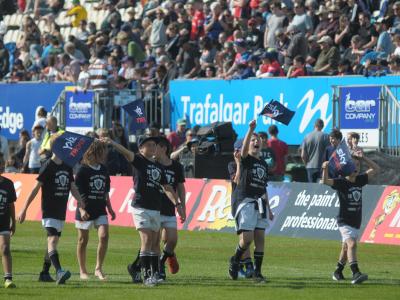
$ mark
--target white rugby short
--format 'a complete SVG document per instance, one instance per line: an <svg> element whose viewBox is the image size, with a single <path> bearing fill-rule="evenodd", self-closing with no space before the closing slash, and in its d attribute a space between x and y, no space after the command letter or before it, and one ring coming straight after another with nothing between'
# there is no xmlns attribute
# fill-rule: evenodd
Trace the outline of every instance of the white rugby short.
<svg viewBox="0 0 400 300"><path fill-rule="evenodd" d="M57 232L61 233L63 229L65 221L64 220L60 220L51 218L45 218L43 219L42 220L42 226L45 228L54 228L58 231Z"/></svg>
<svg viewBox="0 0 400 300"><path fill-rule="evenodd" d="M359 236L359 229L357 229L348 225L343 225L345 226L339 226L339 230L341 234L342 238L342 242L345 242L346 240L351 238L352 239L357 240Z"/></svg>
<svg viewBox="0 0 400 300"><path fill-rule="evenodd" d="M95 228L97 229L99 226L104 225L108 225L108 217L107 215L103 215L93 220L83 221L76 220L75 222L75 226L77 229L88 230L94 227Z"/></svg>
<svg viewBox="0 0 400 300"><path fill-rule="evenodd" d="M149 229L153 231L158 232L160 229L160 211L134 207L133 210L132 215L135 226L138 229Z"/></svg>
<svg viewBox="0 0 400 300"><path fill-rule="evenodd" d="M177 229L177 221L176 216L171 216L161 215L160 218L160 223L161 228L168 228Z"/></svg>
<svg viewBox="0 0 400 300"><path fill-rule="evenodd" d="M256 229L266 229L268 226L268 218L263 218L261 213L255 209L256 201L255 199L246 198L239 206L236 214L235 221L235 227L237 232L244 231L253 231Z"/></svg>

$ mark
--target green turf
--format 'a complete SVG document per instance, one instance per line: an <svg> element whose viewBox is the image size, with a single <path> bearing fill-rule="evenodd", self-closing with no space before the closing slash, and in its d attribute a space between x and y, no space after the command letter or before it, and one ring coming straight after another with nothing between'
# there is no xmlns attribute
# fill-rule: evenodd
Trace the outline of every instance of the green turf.
<svg viewBox="0 0 400 300"><path fill-rule="evenodd" d="M349 281L338 283L331 281L331 273L335 265L339 248L339 242L273 237L267 237L263 269L270 282L263 284L256 284L249 280L232 281L227 277L228 259L232 254L238 239L234 234L202 232L181 232L177 253L181 268L177 275L168 275L168 282L153 288L131 284L125 266L132 261L138 250L138 233L132 228L111 227L110 232L110 244L105 266L105 270L109 278L108 282L100 282L92 277L89 282L81 282L77 273L78 269L75 253L76 239L76 232L71 225L67 225L62 237L59 249L62 265L74 274L65 286L57 286L53 283L47 284L37 282L37 276L42 264L45 242L45 235L39 222L28 222L18 227L16 236L12 240L12 251L14 262L14 278L18 289L6 290L0 287L0 299L72 299L76 300L103 299L238 299L250 300L267 299L400 299L400 247L363 244L359 245L359 258L361 270L369 274L371 280L359 286L352 286ZM93 270L95 261L96 235L92 230L88 250L88 269ZM346 267L345 276L350 277L350 269Z"/></svg>

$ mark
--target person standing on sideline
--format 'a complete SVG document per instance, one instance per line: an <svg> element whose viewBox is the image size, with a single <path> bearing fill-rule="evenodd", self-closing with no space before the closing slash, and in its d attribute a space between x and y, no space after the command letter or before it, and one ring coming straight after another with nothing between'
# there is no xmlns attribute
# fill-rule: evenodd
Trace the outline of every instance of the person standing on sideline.
<svg viewBox="0 0 400 300"><path fill-rule="evenodd" d="M273 219L273 215L269 205L268 194L266 190L268 178L268 167L265 161L260 158L260 154L261 146L259 137L254 131L256 127L256 120L252 120L249 124L249 128L244 139L241 151L240 163L238 172L237 185L233 193L231 202L232 214L235 220L236 230L239 237L239 241L234 254L230 259L229 270L230 277L235 281L238 277L240 260L253 241L255 242L254 257L254 262L255 266L253 278L258 282L264 282L265 279L261 272L262 263L264 255L264 250L265 230L268 225L267 212L271 222Z"/></svg>
<svg viewBox="0 0 400 300"><path fill-rule="evenodd" d="M110 177L105 166L103 164L106 158L107 148L106 144L96 139L91 145L84 155L82 161L81 165L76 175L75 182L81 196L85 205L85 210L89 216L86 220L83 220L79 209L76 210L75 220L75 226L78 230L77 256L80 269L80 279L85 280L90 279L86 267L86 250L89 239L89 230L93 227L97 229L99 241L98 243L96 265L94 275L101 280L106 280L103 270L103 265L108 247L109 231L107 212L111 215L111 220L115 220L115 212L113 211L109 196L110 186Z"/></svg>
<svg viewBox="0 0 400 300"><path fill-rule="evenodd" d="M46 131L44 135L42 143L39 149L39 153L42 166L45 161L46 161L52 157L51 147L50 145L51 137L55 134L61 134L65 131L58 127L58 121L56 117L54 116L50 116L47 118L46 127Z"/></svg>
<svg viewBox="0 0 400 300"><path fill-rule="evenodd" d="M271 181L283 181L286 168L288 151L288 145L284 142L278 139L278 135L279 131L276 125L272 125L267 129L271 137L268 141L268 147L272 149L275 155L276 161L276 166L270 178Z"/></svg>
<svg viewBox="0 0 400 300"><path fill-rule="evenodd" d="M304 139L301 146L301 157L306 167L308 179L308 182L317 182L321 175L321 166L323 162L324 158L325 149L329 144L329 139L328 135L322 132L324 125L323 120L317 119L314 124L314 128L313 132L309 133Z"/></svg>
<svg viewBox="0 0 400 300"><path fill-rule="evenodd" d="M23 161L23 165L28 165L29 173L32 174L38 174L41 166L39 153L39 149L42 143L42 133L44 128L39 125L36 125L33 130L33 137L28 143L27 142L25 155Z"/></svg>
<svg viewBox="0 0 400 300"><path fill-rule="evenodd" d="M6 178L1 175L4 171L5 161L2 154L0 154L0 245L4 275L4 288L14 288L17 286L13 283L12 266L12 259L10 247L10 238L15 232L16 227L15 214L15 208L14 203L17 199L15 190L14 185L12 181Z"/></svg>
<svg viewBox="0 0 400 300"><path fill-rule="evenodd" d="M268 148L268 134L265 132L259 132L258 134L260 138L261 144L261 148L260 157L265 160L268 166L268 170L269 174L273 173L276 167L276 160L275 155L273 151L269 146Z"/></svg>
<svg viewBox="0 0 400 300"><path fill-rule="evenodd" d="M374 162L366 157L360 152L356 156L352 156L356 168L354 172L344 178L338 178L332 179L328 178L328 173L327 169L330 161L325 161L322 165L322 182L330 186L337 191L340 204L339 213L337 217L337 222L342 239L342 247L337 267L332 276L333 280L340 281L345 279L343 272L346 262L348 260L353 276L351 282L353 284L359 284L368 279L368 275L360 272L357 259L357 241L362 219L362 187L366 185L371 177L379 172L379 166ZM364 173L360 175L360 164L363 160L368 165L368 170Z"/></svg>
<svg viewBox="0 0 400 300"><path fill-rule="evenodd" d="M60 158L53 154L52 157L45 162L39 172L36 185L33 188L18 216L18 220L21 224L25 221L27 210L41 188L42 195L41 198L42 224L47 233L47 247L44 259L43 268L39 276L39 281L44 282L54 282L54 280L50 275L49 271L52 264L56 270L56 284L63 284L70 278L71 274L68 270L64 270L61 265L57 248L64 225L65 221L68 200L70 191L77 201L79 209L83 220L85 220L89 217L84 209L84 203L83 203L78 190L74 182L74 178L72 168L65 164ZM53 135L49 143L50 150L58 135Z"/></svg>
<svg viewBox="0 0 400 300"><path fill-rule="evenodd" d="M158 138L144 135L139 137L138 142L139 152L135 154L109 138L102 139L117 149L133 166L135 198L132 202L133 210L133 218L135 226L139 232L141 242L140 253L140 262L144 285L152 287L158 283L159 258L157 254L159 251L158 237L160 228L160 213L162 197L164 192L177 208L179 214L182 218L184 215L181 204L174 190L167 182L163 167L155 161L154 157L156 153L156 145ZM128 265L128 271L131 276L133 281L136 282L136 272L132 272L131 266L136 264L134 263Z"/></svg>
<svg viewBox="0 0 400 300"><path fill-rule="evenodd" d="M177 120L177 126L176 131L171 132L167 137L167 138L171 144L173 149L173 151L177 150L179 146L183 144L185 141L186 137L185 135L187 123L186 119L182 118Z"/></svg>
<svg viewBox="0 0 400 300"><path fill-rule="evenodd" d="M0 134L0 154L3 154L3 158L6 162L8 160L9 152L8 142L7 138L6 138ZM2 129L0 125L0 133Z"/></svg>

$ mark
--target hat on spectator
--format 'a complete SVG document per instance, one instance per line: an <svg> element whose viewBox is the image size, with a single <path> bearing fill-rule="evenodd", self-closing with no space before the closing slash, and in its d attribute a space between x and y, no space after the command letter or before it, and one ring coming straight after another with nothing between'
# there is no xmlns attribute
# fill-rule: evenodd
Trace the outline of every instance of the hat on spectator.
<svg viewBox="0 0 400 300"><path fill-rule="evenodd" d="M340 10L340 8L339 7L335 5L331 5L330 7L329 5L328 11L331 12L339 12Z"/></svg>
<svg viewBox="0 0 400 300"><path fill-rule="evenodd" d="M125 63L130 61L131 62L135 61L134 60L133 57L129 56L125 56L121 61L121 63Z"/></svg>
<svg viewBox="0 0 400 300"><path fill-rule="evenodd" d="M80 5L80 0L72 0L72 4L76 5Z"/></svg>
<svg viewBox="0 0 400 300"><path fill-rule="evenodd" d="M186 127L187 123L187 122L185 118L182 118L177 120L177 125L185 125Z"/></svg>
<svg viewBox="0 0 400 300"><path fill-rule="evenodd" d="M120 40L124 40L128 38L128 36L127 32L123 31L120 31L117 35L117 39Z"/></svg>
<svg viewBox="0 0 400 300"><path fill-rule="evenodd" d="M275 36L277 37L285 33L283 29L284 28L279 28L275 30Z"/></svg>
<svg viewBox="0 0 400 300"><path fill-rule="evenodd" d="M310 42L315 41L313 42L318 41L318 36L316 35L312 35L308 37L308 41Z"/></svg>
<svg viewBox="0 0 400 300"><path fill-rule="evenodd" d="M155 63L156 62L156 58L153 56L151 55L147 57L144 62L146 63L151 61Z"/></svg>
<svg viewBox="0 0 400 300"><path fill-rule="evenodd" d="M320 5L319 8L315 13L317 15L327 14L328 12L327 8L323 5Z"/></svg>
<svg viewBox="0 0 400 300"><path fill-rule="evenodd" d="M187 147L190 148L193 144L197 144L199 143L199 139L197 138L193 138L188 142L187 143Z"/></svg>
<svg viewBox="0 0 400 300"><path fill-rule="evenodd" d="M255 18L250 18L248 21L248 26L251 26L249 27L254 26L258 23L257 22Z"/></svg>
<svg viewBox="0 0 400 300"><path fill-rule="evenodd" d="M127 14L134 15L136 14L135 9L134 7L129 7L126 11Z"/></svg>
<svg viewBox="0 0 400 300"><path fill-rule="evenodd" d="M105 0L104 3L106 5L114 5L114 1L112 0Z"/></svg>
<svg viewBox="0 0 400 300"><path fill-rule="evenodd" d="M156 143L158 142L158 138L156 137L154 137L146 135L143 135L139 136L137 143L138 147L140 147L145 143L149 141L154 141Z"/></svg>
<svg viewBox="0 0 400 300"><path fill-rule="evenodd" d="M272 52L267 51L265 52L261 55L261 59L267 59L271 61L271 60L275 60L275 54Z"/></svg>
<svg viewBox="0 0 400 300"><path fill-rule="evenodd" d="M330 36L326 35L322 37L316 42L320 44L321 43L326 43L330 45L332 44L332 38Z"/></svg>
<svg viewBox="0 0 400 300"><path fill-rule="evenodd" d="M240 47L245 48L246 46L246 42L242 39L236 39L238 40L234 41L234 45Z"/></svg>

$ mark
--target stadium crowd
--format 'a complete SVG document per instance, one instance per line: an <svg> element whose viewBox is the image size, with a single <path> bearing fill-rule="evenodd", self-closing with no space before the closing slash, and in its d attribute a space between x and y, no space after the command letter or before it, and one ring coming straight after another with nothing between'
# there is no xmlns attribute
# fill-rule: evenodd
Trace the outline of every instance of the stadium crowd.
<svg viewBox="0 0 400 300"><path fill-rule="evenodd" d="M385 0L334 0L330 1L314 0L299 1L285 0L232 0L193 0L153 1L104 0L95 2L93 10L103 10L106 15L100 26L88 21L92 11L87 11L85 7L88 2L55 0L41 1L29 1L19 0L18 7L19 13L25 13L20 26L21 33L16 41L4 43L2 38L7 32L7 25L3 23L0 32L0 79L8 81L68 81L76 83L84 89L92 87L89 78L96 76L104 78L103 85L120 88L131 87L161 88L167 91L169 80L177 78L216 78L231 79L260 78L280 76L294 77L320 75L333 75L338 76L356 74L375 76L400 73L400 2ZM62 36L62 26L72 26L75 30L73 35ZM57 24L57 16L64 10L70 21ZM41 31L38 22L45 22ZM124 9L125 15L121 16L120 9Z"/></svg>

